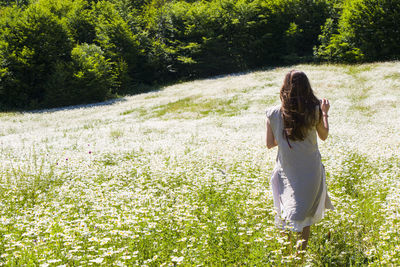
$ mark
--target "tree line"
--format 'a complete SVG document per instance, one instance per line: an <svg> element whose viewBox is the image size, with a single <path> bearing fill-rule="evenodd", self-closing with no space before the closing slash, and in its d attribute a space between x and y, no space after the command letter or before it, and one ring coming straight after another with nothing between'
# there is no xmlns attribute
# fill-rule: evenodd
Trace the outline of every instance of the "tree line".
<svg viewBox="0 0 400 267"><path fill-rule="evenodd" d="M0 109L25 109L51 107L96 102L120 95L136 93L145 85L204 77L265 67L303 62L359 62L400 59L400 1L392 0L207 0L200 1L192 0L113 0L105 1L83 0L28 0L8 1L0 0Z"/></svg>

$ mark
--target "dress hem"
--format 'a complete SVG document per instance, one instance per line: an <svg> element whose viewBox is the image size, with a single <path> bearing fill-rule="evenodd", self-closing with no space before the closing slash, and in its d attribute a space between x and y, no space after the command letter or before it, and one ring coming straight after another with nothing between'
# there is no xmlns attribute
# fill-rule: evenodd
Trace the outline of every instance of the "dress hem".
<svg viewBox="0 0 400 267"><path fill-rule="evenodd" d="M272 188L274 205L276 213L275 216L275 223L277 227L283 230L288 230L296 232L302 232L304 227L310 226L322 220L325 214L325 209L329 209L334 210L333 206L328 195L327 190L325 172L323 171L322 179L323 189L320 200L315 213L314 216L308 217L301 221L297 220L288 220L282 217L283 212L281 209L282 203L279 194L279 172L277 168L273 172L271 179L271 186Z"/></svg>

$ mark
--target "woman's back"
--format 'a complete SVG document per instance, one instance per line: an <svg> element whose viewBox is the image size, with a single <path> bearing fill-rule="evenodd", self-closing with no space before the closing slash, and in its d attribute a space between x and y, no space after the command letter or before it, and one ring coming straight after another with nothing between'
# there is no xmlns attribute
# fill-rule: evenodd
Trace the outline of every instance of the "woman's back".
<svg viewBox="0 0 400 267"><path fill-rule="evenodd" d="M325 179L325 171L318 148L316 132L321 140L325 140L329 135L328 112L330 107L328 99L319 100L314 94L308 79L304 72L293 70L286 74L280 93L281 105L267 109L266 138L267 149L278 145L278 153L276 161L276 166L271 177L271 184L275 208L278 213L275 217L277 226L284 229L289 229L296 232L301 232L301 239L306 240L302 245L302 249L306 248L310 231L310 226L323 218L325 208L334 209L328 196Z"/></svg>
<svg viewBox="0 0 400 267"><path fill-rule="evenodd" d="M286 200L287 214L291 220L302 220L308 216L312 216L315 213L316 205L314 205L316 198L321 195L322 185L322 181L321 177L323 171L321 163L321 157L318 149L316 132L315 127L309 130L303 141L296 141L290 140L283 135L283 122L280 105L267 110L267 115L276 141L278 145L278 153L276 161L276 170L281 178L279 180L282 196Z"/></svg>

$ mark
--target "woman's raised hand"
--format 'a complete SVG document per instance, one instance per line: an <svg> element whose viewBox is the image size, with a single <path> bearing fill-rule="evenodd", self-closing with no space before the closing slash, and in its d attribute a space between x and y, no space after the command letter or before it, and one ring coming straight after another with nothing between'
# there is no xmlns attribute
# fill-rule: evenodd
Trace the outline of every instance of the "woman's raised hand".
<svg viewBox="0 0 400 267"><path fill-rule="evenodd" d="M325 98L324 97L321 101L320 99L321 105L321 110L323 114L328 114L328 112L330 108L329 100Z"/></svg>
<svg viewBox="0 0 400 267"><path fill-rule="evenodd" d="M322 114L322 118L318 124L317 125L317 133L321 140L326 140L329 134L329 133L328 112L330 107L329 101L325 98L324 97L321 101L320 99L320 103Z"/></svg>

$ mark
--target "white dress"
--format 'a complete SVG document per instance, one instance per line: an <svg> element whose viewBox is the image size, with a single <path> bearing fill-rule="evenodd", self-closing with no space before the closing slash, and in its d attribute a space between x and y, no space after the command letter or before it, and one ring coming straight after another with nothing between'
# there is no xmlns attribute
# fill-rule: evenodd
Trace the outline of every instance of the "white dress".
<svg viewBox="0 0 400 267"><path fill-rule="evenodd" d="M280 106L276 106L268 109L266 113L275 138L278 144L278 153L276 161L276 165L271 177L271 184L273 195L274 205L277 212L275 218L276 224L279 228L286 229L297 232L301 232L304 227L314 224L321 220L324 216L325 209L334 209L327 193L325 177L325 171L318 148L316 130L311 128L304 141L297 141L287 140L283 135L283 120L281 114Z"/></svg>

